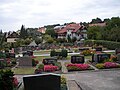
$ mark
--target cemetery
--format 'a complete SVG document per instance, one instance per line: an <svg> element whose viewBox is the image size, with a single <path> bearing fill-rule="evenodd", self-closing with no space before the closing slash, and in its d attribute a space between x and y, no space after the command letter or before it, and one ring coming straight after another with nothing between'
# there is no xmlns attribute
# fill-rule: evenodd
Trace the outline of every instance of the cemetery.
<svg viewBox="0 0 120 90"><path fill-rule="evenodd" d="M10 61L9 63L18 63L18 66L11 70L15 73L14 74L18 75L24 73L22 74L26 76L23 77L23 85L21 85L21 81L20 83L15 77L14 79L13 88L17 89L18 88L22 86L24 86L24 89L27 90L34 90L32 89L36 88L36 90L42 89L44 90L48 90L48 88L51 90L67 90L67 83L65 78L61 77L62 73L63 75L64 73L62 70L64 64L67 70L67 74L76 72L80 73L82 71L95 71L94 66L95 67L101 70L101 69L120 68L120 63L119 65L120 57L119 50L116 49L115 54L103 53L101 48L99 47L98 46L95 50L89 49L82 50L82 47L80 54L76 55L68 55L68 52L64 50L58 51L50 50L46 52L51 54L50 55L49 57L42 57L42 59L37 59L36 60L37 56L34 56L34 52L29 50L23 52L22 55L23 53L22 57L15 57L14 54L10 54L6 53L6 57L4 54L1 54L0 64L0 68L5 68L9 66L5 65L9 61ZM89 60L87 61L86 62L86 57L89 57ZM26 74L30 74L31 75L26 75ZM15 85L14 87L14 83L16 83ZM63 62L63 64L60 63ZM93 66L92 68L91 65ZM39 52L38 54L40 54ZM11 66L10 68L12 68ZM79 48L78 49L79 51ZM63 58L60 58L61 57ZM71 58L68 58L69 57ZM54 82L55 81L57 82Z"/></svg>

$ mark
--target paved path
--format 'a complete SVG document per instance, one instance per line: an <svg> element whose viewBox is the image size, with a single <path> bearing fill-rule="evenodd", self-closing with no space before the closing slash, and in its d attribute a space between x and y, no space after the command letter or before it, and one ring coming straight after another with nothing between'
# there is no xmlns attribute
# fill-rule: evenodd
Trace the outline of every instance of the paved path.
<svg viewBox="0 0 120 90"><path fill-rule="evenodd" d="M117 70L113 71L115 70L111 70L109 71L104 71L90 72L84 72L72 74L66 74L67 79L70 80L75 80L83 90L120 90L120 70Z"/></svg>

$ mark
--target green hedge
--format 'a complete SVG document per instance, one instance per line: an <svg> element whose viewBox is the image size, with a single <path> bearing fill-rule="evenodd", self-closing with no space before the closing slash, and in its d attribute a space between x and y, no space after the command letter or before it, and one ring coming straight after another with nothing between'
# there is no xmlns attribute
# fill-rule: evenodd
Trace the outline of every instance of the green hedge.
<svg viewBox="0 0 120 90"><path fill-rule="evenodd" d="M97 45L103 45L101 46L105 47L109 49L113 49L120 48L120 42L109 41L101 40L87 40L83 42L85 43L83 44L91 46L96 44Z"/></svg>

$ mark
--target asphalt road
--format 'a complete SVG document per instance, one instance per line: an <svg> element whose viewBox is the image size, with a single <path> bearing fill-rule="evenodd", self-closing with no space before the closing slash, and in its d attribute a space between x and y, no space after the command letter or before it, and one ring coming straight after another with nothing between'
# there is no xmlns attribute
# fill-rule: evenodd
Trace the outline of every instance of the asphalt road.
<svg viewBox="0 0 120 90"><path fill-rule="evenodd" d="M109 70L107 71L103 71L89 72L90 71L86 72L81 72L77 73L77 72L73 74L66 74L66 76L68 79L69 80L76 80L77 84L83 89L81 90L120 90L120 70Z"/></svg>

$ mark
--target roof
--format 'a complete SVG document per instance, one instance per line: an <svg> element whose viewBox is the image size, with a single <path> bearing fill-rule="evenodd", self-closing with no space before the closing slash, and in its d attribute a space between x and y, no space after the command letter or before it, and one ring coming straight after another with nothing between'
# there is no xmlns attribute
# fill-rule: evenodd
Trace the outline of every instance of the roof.
<svg viewBox="0 0 120 90"><path fill-rule="evenodd" d="M31 42L28 46L36 46L38 45L34 42L36 41Z"/></svg>
<svg viewBox="0 0 120 90"><path fill-rule="evenodd" d="M79 23L77 24L68 24L63 28L57 31L59 32L56 33L60 34L68 32L66 31L68 30L72 30L72 32L77 32L78 30L83 28L84 27L79 24Z"/></svg>
<svg viewBox="0 0 120 90"><path fill-rule="evenodd" d="M14 32L13 31L10 35L9 34L7 38L19 38L19 37L18 33Z"/></svg>
<svg viewBox="0 0 120 90"><path fill-rule="evenodd" d="M46 29L45 27L41 27L36 31L43 33L45 33Z"/></svg>

